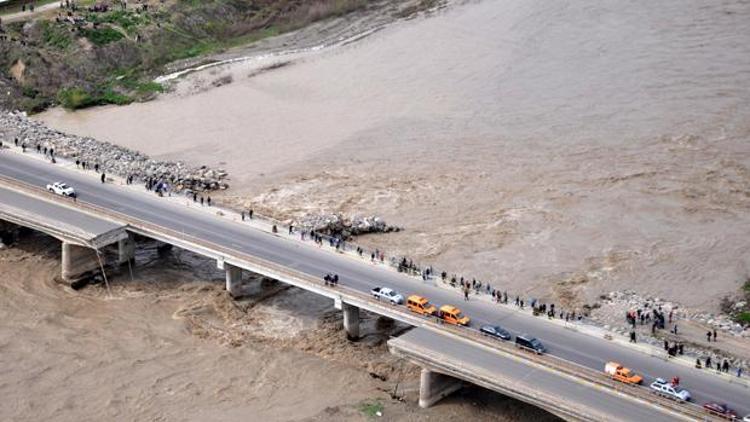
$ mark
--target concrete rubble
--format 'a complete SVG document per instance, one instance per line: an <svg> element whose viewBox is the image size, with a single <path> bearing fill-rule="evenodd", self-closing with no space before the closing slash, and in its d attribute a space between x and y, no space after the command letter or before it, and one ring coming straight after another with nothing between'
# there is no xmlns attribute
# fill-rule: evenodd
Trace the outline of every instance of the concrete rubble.
<svg viewBox="0 0 750 422"><path fill-rule="evenodd" d="M308 231L312 230L325 234L339 236L344 239L348 239L353 236L371 233L381 233L396 232L401 231L399 227L391 226L379 217L373 216L356 216L346 217L340 213L313 213L302 216L292 222L299 229Z"/></svg>
<svg viewBox="0 0 750 422"><path fill-rule="evenodd" d="M82 161L91 165L98 164L101 170L108 174L113 174L124 177L133 176L136 181L144 181L151 177L168 181L175 191L189 190L206 191L227 189L228 185L225 181L228 172L220 169L213 169L206 166L194 167L179 161L161 161L152 159L142 153L88 137L83 137L67 134L47 127L41 123L30 120L25 113L0 111L0 139L12 146L15 138L26 145L28 151L36 151L37 146L54 149L55 157Z"/></svg>

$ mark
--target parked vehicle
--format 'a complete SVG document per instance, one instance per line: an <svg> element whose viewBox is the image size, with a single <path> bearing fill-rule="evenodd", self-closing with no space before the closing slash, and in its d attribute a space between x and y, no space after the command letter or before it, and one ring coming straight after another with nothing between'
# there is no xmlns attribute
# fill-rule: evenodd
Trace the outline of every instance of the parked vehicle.
<svg viewBox="0 0 750 422"><path fill-rule="evenodd" d="M56 194L67 197L75 197L76 193L74 189L63 182L55 182L46 186L47 190Z"/></svg>
<svg viewBox="0 0 750 422"><path fill-rule="evenodd" d="M669 383L662 378L658 378L649 386L655 393L665 397L675 399L681 402L689 402L691 399L691 395L687 390L672 383Z"/></svg>
<svg viewBox="0 0 750 422"><path fill-rule="evenodd" d="M385 287L377 287L371 290L371 294L378 299L383 299L387 300L393 304L403 304L404 300L403 296L392 289Z"/></svg>
<svg viewBox="0 0 750 422"><path fill-rule="evenodd" d="M433 315L437 314L437 308L429 302L426 298L416 295L412 295L407 298L407 308L412 311L419 314L424 315Z"/></svg>
<svg viewBox="0 0 750 422"><path fill-rule="evenodd" d="M527 334L523 334L516 336L515 346L528 350L529 350L541 355L546 352L545 348L539 340Z"/></svg>
<svg viewBox="0 0 750 422"><path fill-rule="evenodd" d="M741 420L744 422L750 422L750 414L746 416Z"/></svg>
<svg viewBox="0 0 750 422"><path fill-rule="evenodd" d="M710 413L715 415L729 420L733 420L737 419L737 414L734 410L730 408L725 404L721 404L713 402L703 404L703 408Z"/></svg>
<svg viewBox="0 0 750 422"><path fill-rule="evenodd" d="M497 338L504 340L511 340L512 336L508 331L501 327L496 325L482 325L480 328L480 332L489 336Z"/></svg>
<svg viewBox="0 0 750 422"><path fill-rule="evenodd" d="M608 375L613 379L624 383L634 385L641 384L643 380L642 376L634 374L629 368L625 368L620 364L616 362L609 362L605 364L604 372Z"/></svg>
<svg viewBox="0 0 750 422"><path fill-rule="evenodd" d="M447 323L455 325L468 326L470 322L470 318L462 314L461 310L451 305L444 305L438 310L437 316L442 320Z"/></svg>

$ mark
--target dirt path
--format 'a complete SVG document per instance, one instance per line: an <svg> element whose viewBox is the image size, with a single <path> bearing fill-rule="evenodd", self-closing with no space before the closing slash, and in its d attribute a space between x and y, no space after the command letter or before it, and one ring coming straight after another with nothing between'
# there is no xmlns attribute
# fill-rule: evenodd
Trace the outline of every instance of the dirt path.
<svg viewBox="0 0 750 422"><path fill-rule="evenodd" d="M0 15L3 23L9 23L13 22L26 20L37 17L46 13L47 12L58 9L60 6L59 2L55 1L35 8L33 12L26 11L20 12L15 12L7 14Z"/></svg>

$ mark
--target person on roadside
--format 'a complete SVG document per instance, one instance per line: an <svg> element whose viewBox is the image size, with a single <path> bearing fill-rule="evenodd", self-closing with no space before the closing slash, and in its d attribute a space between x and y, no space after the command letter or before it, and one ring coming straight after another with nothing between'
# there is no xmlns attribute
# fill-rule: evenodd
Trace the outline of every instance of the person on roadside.
<svg viewBox="0 0 750 422"><path fill-rule="evenodd" d="M106 176L104 172L102 172L101 176L100 180L101 178L101 183L105 183L106 177Z"/></svg>
<svg viewBox="0 0 750 422"><path fill-rule="evenodd" d="M709 356L707 356L706 359L705 367L708 369L710 369L712 364L711 357Z"/></svg>
<svg viewBox="0 0 750 422"><path fill-rule="evenodd" d="M463 289L464 295L464 299L465 301L469 301L469 290L468 286L465 286Z"/></svg>
<svg viewBox="0 0 750 422"><path fill-rule="evenodd" d="M728 373L729 369L729 363L727 359L724 359L722 365L722 371L726 373Z"/></svg>
<svg viewBox="0 0 750 422"><path fill-rule="evenodd" d="M207 198L207 204L210 208L211 204L211 198L209 195Z"/></svg>
<svg viewBox="0 0 750 422"><path fill-rule="evenodd" d="M717 333L716 329L713 329L713 333L712 331L713 337L713 341L716 342L717 340Z"/></svg>
<svg viewBox="0 0 750 422"><path fill-rule="evenodd" d="M707 341L708 342L710 343L711 341L711 333L712 335L711 331L708 331L706 335Z"/></svg>
<svg viewBox="0 0 750 422"><path fill-rule="evenodd" d="M636 332L633 330L631 330L630 333L630 342L632 343L636 343Z"/></svg>

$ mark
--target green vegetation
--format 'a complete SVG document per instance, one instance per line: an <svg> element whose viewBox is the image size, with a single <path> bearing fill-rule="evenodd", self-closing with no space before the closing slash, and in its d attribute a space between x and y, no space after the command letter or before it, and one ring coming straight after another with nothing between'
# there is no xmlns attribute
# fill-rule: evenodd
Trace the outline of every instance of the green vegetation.
<svg viewBox="0 0 750 422"><path fill-rule="evenodd" d="M109 87L103 89L90 91L79 87L61 89L58 93L57 98L60 104L67 109L72 110L98 105L104 105L108 104L123 105L131 103L133 99L126 95L117 92Z"/></svg>
<svg viewBox="0 0 750 422"><path fill-rule="evenodd" d="M70 32L59 26L46 21L43 21L39 23L42 30L42 39L44 44L54 49L62 50L66 50L71 46L73 39Z"/></svg>
<svg viewBox="0 0 750 422"><path fill-rule="evenodd" d="M359 410L366 416L370 418L375 418L373 417L379 416L383 414L384 407L382 403L377 400L372 401L368 401L362 402L359 406Z"/></svg>
<svg viewBox="0 0 750 422"><path fill-rule="evenodd" d="M80 30L83 36L85 37L95 45L98 46L103 46L108 44L114 42L118 41L124 38L124 35L120 32L114 29L107 27L103 27L96 29L91 29L85 28Z"/></svg>
<svg viewBox="0 0 750 422"><path fill-rule="evenodd" d="M736 315L735 320L737 322L741 324L750 324L750 312L745 311L747 312L741 312Z"/></svg>
<svg viewBox="0 0 750 422"><path fill-rule="evenodd" d="M142 26L147 25L151 20L148 15L140 14L130 10L115 10L107 13L88 13L86 16L87 21L97 24L103 24L105 23L114 25L124 29L127 33L131 35L135 34L137 29Z"/></svg>
<svg viewBox="0 0 750 422"><path fill-rule="evenodd" d="M71 12L70 19L41 21L30 27L21 21L2 25L9 37L22 42L0 44L0 84L21 95L0 96L0 107L33 111L58 103L69 109L76 109L103 104L122 104L147 100L164 91L164 87L151 81L165 70L165 66L178 60L190 60L293 30L326 18L340 16L370 6L368 0L318 0L314 1L286 0L243 1L237 0L181 0L166 2L148 1L148 11L135 4L131 4L123 11L118 0L97 0L111 8L106 12L89 12L86 6L93 4L94 0L81 0L79 11ZM10 74L10 69L18 63L24 64L14 68L23 75Z"/></svg>

